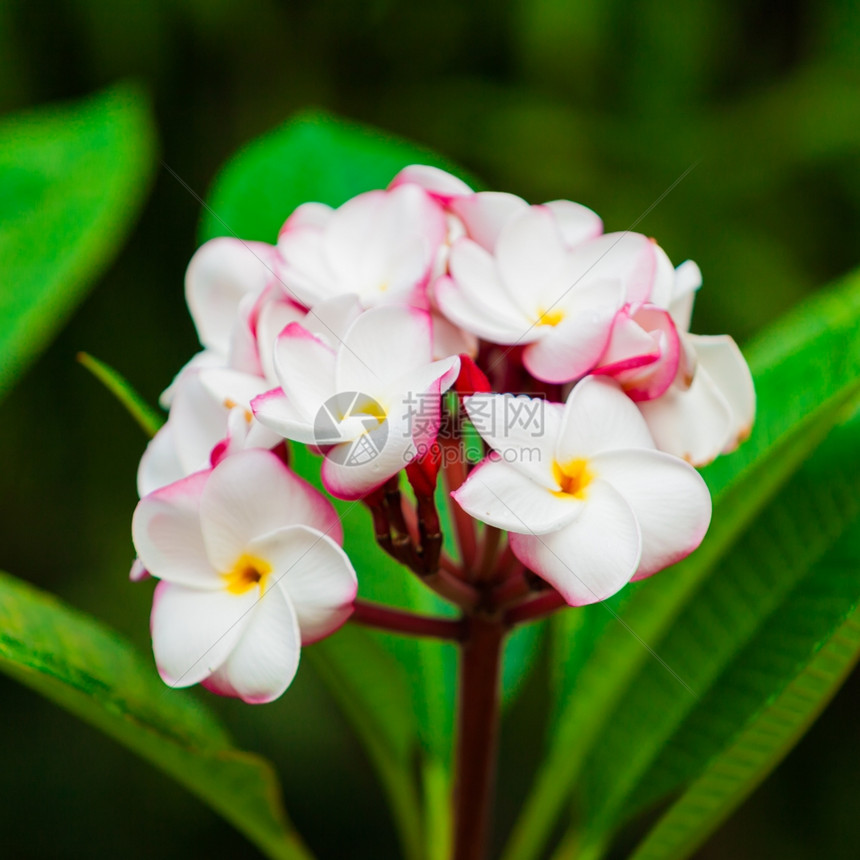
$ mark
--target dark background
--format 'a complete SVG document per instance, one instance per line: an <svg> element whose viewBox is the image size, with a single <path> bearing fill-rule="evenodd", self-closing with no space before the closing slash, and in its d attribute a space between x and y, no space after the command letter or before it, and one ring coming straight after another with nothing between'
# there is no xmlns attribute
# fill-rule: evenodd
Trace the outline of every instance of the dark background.
<svg viewBox="0 0 860 860"><path fill-rule="evenodd" d="M536 201L566 197L596 208L610 230L626 229L648 210L637 229L656 237L676 263L691 256L705 272L694 328L703 333L729 332L742 342L809 292L860 263L860 3L791 2L778 7L763 2L546 0L408 3L403 0L278 4L269 0L155 0L146 4L102 0L0 1L0 109L4 112L88 93L129 75L143 82L154 97L164 161L202 195L219 167L237 148L305 106L316 105L428 144L494 186ZM150 198L132 238L66 329L2 405L0 428L0 567L41 585L111 624L147 650L150 587L127 584L135 468L146 440L112 400L72 359L82 348L118 367L152 400L197 347L182 296L182 274L195 246L200 207L166 170L158 168ZM0 678L0 856L14 858L255 856L255 851L202 805L132 755L10 681ZM379 791L351 735L307 665L282 701L259 709L208 696L244 746L271 754L282 773L289 811L321 857L385 858L396 852ZM860 679L855 675L805 740L699 854L701 858L855 858L860 834ZM509 762L502 775L500 806L511 815L525 787L530 748L511 741L525 733L537 748L542 682L538 672L506 724ZM649 207L693 164L694 170L650 212Z"/></svg>

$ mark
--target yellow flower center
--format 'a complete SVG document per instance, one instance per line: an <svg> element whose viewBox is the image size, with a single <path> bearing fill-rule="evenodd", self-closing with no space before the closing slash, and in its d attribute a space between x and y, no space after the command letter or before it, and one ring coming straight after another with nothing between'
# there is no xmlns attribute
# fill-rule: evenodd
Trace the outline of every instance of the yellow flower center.
<svg viewBox="0 0 860 860"><path fill-rule="evenodd" d="M553 462L553 475L560 488L556 495L572 496L580 500L585 500L587 488L595 477L589 466L588 461L584 459L575 459L564 465L557 462Z"/></svg>
<svg viewBox="0 0 860 860"><path fill-rule="evenodd" d="M243 553L228 573L222 575L226 585L226 590L233 594L242 595L259 584L261 591L265 590L266 580L272 569L271 565L263 559L249 554Z"/></svg>
<svg viewBox="0 0 860 860"><path fill-rule="evenodd" d="M546 326L555 327L563 320L565 315L563 311L557 308L552 308L546 311L539 307L536 324L539 326Z"/></svg>

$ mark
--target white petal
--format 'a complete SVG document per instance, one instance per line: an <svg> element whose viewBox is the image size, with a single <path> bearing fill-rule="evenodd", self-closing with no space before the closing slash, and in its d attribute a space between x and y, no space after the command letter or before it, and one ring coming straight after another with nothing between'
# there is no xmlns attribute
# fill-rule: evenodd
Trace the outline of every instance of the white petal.
<svg viewBox="0 0 860 860"><path fill-rule="evenodd" d="M413 308L389 306L372 309L361 315L349 329L337 354L335 376L335 390L339 392L355 391L374 396L387 389L391 382L414 370L427 365L432 361L432 331L430 313Z"/></svg>
<svg viewBox="0 0 860 860"><path fill-rule="evenodd" d="M258 423L287 439L305 444L316 444L318 435L315 421L306 417L296 409L280 387L259 396L252 401L251 408Z"/></svg>
<svg viewBox="0 0 860 860"><path fill-rule="evenodd" d="M463 195L469 195L473 193L470 187L461 180L447 172L436 167L425 165L411 165L401 170L390 183L389 188L393 188L405 184L415 184L436 197L446 200Z"/></svg>
<svg viewBox="0 0 860 860"><path fill-rule="evenodd" d="M489 252L493 251L502 228L512 216L527 209L528 205L523 199L505 192L480 192L451 201L450 208L462 221L469 237Z"/></svg>
<svg viewBox="0 0 860 860"><path fill-rule="evenodd" d="M358 295L351 293L347 293L318 303L308 312L303 324L305 328L333 349L336 350L342 343L346 333L363 311Z"/></svg>
<svg viewBox="0 0 860 860"><path fill-rule="evenodd" d="M523 362L529 372L537 378L547 382L568 382L583 376L597 364L608 343L613 322L620 303L616 300L620 295L619 282L599 286L599 291L605 294L599 304L596 300L592 307L570 314L554 327L537 326L536 329L542 336L523 351Z"/></svg>
<svg viewBox="0 0 860 860"><path fill-rule="evenodd" d="M200 506L201 523L208 554L215 568L222 573L229 571L254 539L288 525L305 524L327 531L333 539L340 540L340 527L329 502L290 471L276 455L267 451L253 449L242 451L225 459L214 469L204 489Z"/></svg>
<svg viewBox="0 0 860 860"><path fill-rule="evenodd" d="M436 300L446 317L465 330L492 343L511 344L521 342L528 343L540 337L537 328L530 328L530 320L513 304L497 279L491 288L482 290L480 282L473 280L456 281L449 277L442 277L434 284L434 293ZM455 248L462 247L458 242ZM472 247L479 247L472 242Z"/></svg>
<svg viewBox="0 0 860 860"><path fill-rule="evenodd" d="M175 583L201 588L220 588L221 583L208 558L201 530L200 509L203 490L208 479L208 473L201 472L158 490L142 498L135 510L132 523L132 531L135 548L142 564L151 575Z"/></svg>
<svg viewBox="0 0 860 860"><path fill-rule="evenodd" d="M556 588L570 605L579 606L601 601L611 596L628 583L639 565L642 539L634 514L621 495L605 482L596 479L589 488L587 500L580 515L568 525L560 530L545 535L511 534L509 538L512 550L516 557Z"/></svg>
<svg viewBox="0 0 860 860"><path fill-rule="evenodd" d="M142 497L158 489L179 480L187 475L179 460L172 425L169 419L157 432L147 445L138 467L137 478L138 495Z"/></svg>
<svg viewBox="0 0 860 860"><path fill-rule="evenodd" d="M615 382L590 375L578 383L568 397L556 450L558 462L565 463L575 459L590 457L603 451L632 448L644 448L651 449L655 447L646 424L636 406L621 391Z"/></svg>
<svg viewBox="0 0 860 860"><path fill-rule="evenodd" d="M477 394L465 399L465 406L472 424L485 441L500 454L502 460L547 489L558 489L553 473L556 441L560 433L563 408L560 404L550 403L543 399L509 394Z"/></svg>
<svg viewBox="0 0 860 860"><path fill-rule="evenodd" d="M366 305L399 299L425 285L433 261L445 235L445 219L441 210L421 188L407 184L388 191L371 191L349 200L335 212L324 233L324 251L328 265L334 273L340 286L339 292L357 292Z"/></svg>
<svg viewBox="0 0 860 860"><path fill-rule="evenodd" d="M162 679L170 686L183 687L198 683L220 667L236 645L251 619L254 605L260 593L255 588L242 595L234 595L222 589L215 591L204 591L163 582L155 590L151 619L151 628L155 660Z"/></svg>
<svg viewBox="0 0 860 860"><path fill-rule="evenodd" d="M250 704L270 702L282 695L293 679L297 670L300 656L300 632L295 613L288 599L280 588L270 587L255 605L241 637L225 661L204 683L207 688L222 695L235 696Z"/></svg>
<svg viewBox="0 0 860 860"><path fill-rule="evenodd" d="M707 486L696 470L682 460L659 451L630 450L609 452L597 455L590 461L596 474L619 492L634 512L642 534L642 557L635 579L644 578L682 559L699 546L708 528L711 514L711 499Z"/></svg>
<svg viewBox="0 0 860 860"><path fill-rule="evenodd" d="M733 339L727 335L719 336L704 336L688 335L687 340L692 344L697 360L697 371L706 373L727 401L732 411L732 424L730 437L724 445L723 452L726 453L732 450L750 434L755 414L755 392L751 373L745 359Z"/></svg>
<svg viewBox="0 0 860 860"><path fill-rule="evenodd" d="M656 269L655 245L647 237L636 233L625 232L605 234L578 246L571 254L569 277L572 284L583 284L593 280L621 280L627 302L645 302L649 297Z"/></svg>
<svg viewBox="0 0 860 860"><path fill-rule="evenodd" d="M231 334L237 319L240 300L247 294L260 292L275 277L273 265L274 247L260 242L248 242L227 237L213 239L200 247L192 258L186 274L186 298L202 344L226 356L229 350Z"/></svg>
<svg viewBox="0 0 860 860"><path fill-rule="evenodd" d="M513 300L526 316L532 316L540 305L553 305L576 279L569 274L568 255L557 225L550 211L542 207L532 206L511 218L500 233L496 248L496 257L501 278Z"/></svg>
<svg viewBox="0 0 860 860"><path fill-rule="evenodd" d="M349 559L343 551L331 538L320 531L303 526L295 526L280 529L253 542L249 548L253 554L265 559L273 566L271 578L287 595L296 613L301 633L302 644L308 644L326 636L341 626L351 613L357 590L356 574Z"/></svg>
<svg viewBox="0 0 860 860"><path fill-rule="evenodd" d="M300 325L294 323L287 326L279 337L275 349L275 368L283 390L294 409L310 423L314 420L319 409L326 399L335 393L335 354L332 349Z"/></svg>
<svg viewBox="0 0 860 860"><path fill-rule="evenodd" d="M563 528L584 512L584 503L570 496L555 493L534 481L508 463L497 460L487 459L473 469L466 481L452 496L463 509L477 520L511 532L534 534L543 534Z"/></svg>
<svg viewBox="0 0 860 860"><path fill-rule="evenodd" d="M542 205L551 212L557 224L566 246L573 247L587 240L595 238L603 233L603 224L601 218L590 209L580 204L565 200L555 200Z"/></svg>
<svg viewBox="0 0 860 860"><path fill-rule="evenodd" d="M675 281L673 295L669 310L679 330L683 332L689 331L696 291L701 287L703 281L701 272L697 264L691 259L678 266L675 272Z"/></svg>
<svg viewBox="0 0 860 860"><path fill-rule="evenodd" d="M679 457L696 466L704 465L716 458L731 441L733 425L732 410L727 400L707 373L697 369L691 384L686 390L673 385L659 398L637 404L659 449Z"/></svg>

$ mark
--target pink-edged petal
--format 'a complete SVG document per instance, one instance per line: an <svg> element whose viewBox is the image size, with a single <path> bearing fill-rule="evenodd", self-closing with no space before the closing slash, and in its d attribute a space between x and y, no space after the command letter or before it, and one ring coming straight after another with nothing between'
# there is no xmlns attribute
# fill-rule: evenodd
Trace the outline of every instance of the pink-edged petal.
<svg viewBox="0 0 860 860"><path fill-rule="evenodd" d="M251 402L251 408L258 423L285 438L305 444L314 444L317 439L317 432L313 420L308 418L294 407L281 388L276 388L257 397Z"/></svg>
<svg viewBox="0 0 860 860"><path fill-rule="evenodd" d="M461 487L452 493L453 498L471 516L480 521L507 531L534 534L544 534L564 527L583 513L585 506L583 502L566 494L554 493L531 479L513 465L498 459L492 458L485 460L474 469Z"/></svg>
<svg viewBox="0 0 860 860"><path fill-rule="evenodd" d="M388 191L371 191L351 199L336 211L324 233L324 251L327 263L335 275L340 286L338 292L356 292L367 306L399 299L417 288L425 285L438 249L444 240L446 230L444 213L421 188L407 184Z"/></svg>
<svg viewBox="0 0 860 860"><path fill-rule="evenodd" d="M294 409L309 422L313 421L322 403L335 392L335 354L334 350L298 323L290 323L279 336L275 349L275 369L283 390Z"/></svg>
<svg viewBox="0 0 860 860"><path fill-rule="evenodd" d="M278 384L274 363L274 352L278 337L283 330L293 322L302 323L307 327L306 314L294 301L272 298L259 305L255 312L254 345L258 358L260 373L270 387Z"/></svg>
<svg viewBox="0 0 860 860"><path fill-rule="evenodd" d="M595 303L588 309L572 313L555 326L538 326L534 327L544 336L527 346L523 352L523 362L530 374L546 382L564 383L574 380L589 372L599 360L606 347L618 306L612 285L607 285L606 295L602 304Z"/></svg>
<svg viewBox="0 0 860 860"><path fill-rule="evenodd" d="M281 589L270 586L255 604L241 637L224 662L203 682L206 688L221 695L237 697L250 704L260 704L272 701L282 695L294 678L299 663L301 643L298 621L290 601Z"/></svg>
<svg viewBox="0 0 860 860"><path fill-rule="evenodd" d="M564 244L569 247L573 247L583 242L601 235L603 231L603 223L600 217L590 209L580 204L565 200L557 200L541 204L553 215L562 237Z"/></svg>
<svg viewBox="0 0 860 860"><path fill-rule="evenodd" d="M582 606L603 600L614 594L630 581L639 566L642 542L640 530L633 512L622 496L607 483L597 479L589 486L587 499L579 516L560 530L546 534L510 534L509 539L512 551L517 558L557 589L569 605Z"/></svg>
<svg viewBox="0 0 860 860"><path fill-rule="evenodd" d="M151 618L151 629L154 654L159 673L166 684L175 687L185 687L198 683L220 667L237 644L250 621L259 592L255 588L242 595L231 594L225 590L204 591L162 581L155 590Z"/></svg>
<svg viewBox="0 0 860 860"><path fill-rule="evenodd" d="M433 336L432 354L434 359L441 359L456 355L466 354L473 358L477 356L479 343L476 336L455 325L439 312L434 312L432 316Z"/></svg>
<svg viewBox="0 0 860 860"><path fill-rule="evenodd" d="M333 208L325 204L314 202L307 202L296 208L286 221L279 232L279 237L294 231L303 229L320 230L328 224L334 212Z"/></svg>
<svg viewBox="0 0 860 860"><path fill-rule="evenodd" d="M718 336L703 336L689 335L687 338L695 351L697 359L697 371L706 373L729 404L732 414L732 422L731 433L723 448L723 453L728 453L749 436L755 416L755 393L751 372L740 350L732 338L726 335Z"/></svg>
<svg viewBox="0 0 860 860"><path fill-rule="evenodd" d="M266 559L272 566L272 579L287 595L296 613L301 633L302 644L309 644L330 634L340 627L350 615L357 591L357 578L351 563L344 551L327 535L320 531L304 526L295 526L280 529L253 542L249 548L253 554Z"/></svg>
<svg viewBox="0 0 860 860"><path fill-rule="evenodd" d="M129 580L132 582L140 582L150 578L150 574L149 573L138 558L135 558L129 572Z"/></svg>
<svg viewBox="0 0 860 860"><path fill-rule="evenodd" d="M556 440L560 432L563 406L543 399L509 394L475 394L464 401L470 420L479 434L500 456L502 460L547 489L554 490L558 488L553 473Z"/></svg>
<svg viewBox="0 0 860 860"><path fill-rule="evenodd" d="M260 242L248 242L227 237L212 239L201 247L192 258L186 274L186 298L202 344L226 356L230 346L231 333L236 322L240 302L246 294L260 292L274 276L274 247Z"/></svg>
<svg viewBox="0 0 860 860"><path fill-rule="evenodd" d="M638 368L652 363L659 358L659 346L655 339L630 316L630 309L626 307L617 313L613 323L609 341L594 371L601 374L614 375L623 371Z"/></svg>
<svg viewBox="0 0 860 860"><path fill-rule="evenodd" d="M561 464L577 459L588 458L603 451L632 448L642 448L651 449L655 447L647 426L636 406L622 392L615 382L592 376L582 380L574 387L566 403L556 449L556 458Z"/></svg>
<svg viewBox="0 0 860 860"><path fill-rule="evenodd" d="M203 490L209 477L209 472L199 472L143 497L137 506L132 521L132 532L135 549L142 564L153 576L175 583L203 589L215 589L220 587L220 581L208 558L200 525L200 509Z"/></svg>
<svg viewBox="0 0 860 860"><path fill-rule="evenodd" d="M388 388L391 383L406 374L429 364L432 359L432 322L428 312L412 308L389 306L368 310L355 321L348 331L336 358L335 391L357 391L374 396Z"/></svg>
<svg viewBox="0 0 860 860"><path fill-rule="evenodd" d="M632 303L645 302L649 298L656 268L656 255L654 243L642 234L625 232L605 234L576 247L571 255L570 276L572 283L583 284L593 280L620 280L623 286L626 301Z"/></svg>
<svg viewBox="0 0 860 860"><path fill-rule="evenodd" d="M141 458L137 474L137 483L138 495L142 497L160 488L179 480L188 474L183 467L178 457L172 424L168 420L156 433L147 446Z"/></svg>
<svg viewBox="0 0 860 860"><path fill-rule="evenodd" d="M642 537L642 555L635 579L641 579L667 567L685 557L699 546L709 526L711 514L711 499L707 486L696 470L679 458L658 451L628 450L607 452L592 457L591 464L600 479L612 485L632 508L640 528Z"/></svg>
<svg viewBox="0 0 860 860"><path fill-rule="evenodd" d="M637 404L659 449L681 458L696 466L705 465L717 457L727 445L732 435L732 411L728 402L707 373L696 372L691 385L686 390L673 385L659 398Z"/></svg>
<svg viewBox="0 0 860 860"><path fill-rule="evenodd" d="M503 227L512 216L528 209L528 204L521 198L507 192L480 192L452 200L449 207L462 221L468 236L487 251L492 252Z"/></svg>
<svg viewBox="0 0 860 860"><path fill-rule="evenodd" d="M200 515L204 541L212 564L220 573L228 572L254 539L287 525L307 524L325 529L336 522L331 505L320 492L315 491L288 469L276 454L258 449L242 451L225 459L213 470L203 492L200 505ZM340 539L338 525L332 539Z"/></svg>
<svg viewBox="0 0 860 860"><path fill-rule="evenodd" d="M465 182L441 169L436 167L425 165L410 165L399 172L389 185L389 190L405 184L418 185L445 206L456 197L473 194L472 190Z"/></svg>
<svg viewBox="0 0 860 860"><path fill-rule="evenodd" d="M357 435L353 440L334 446L326 455L321 468L321 478L326 491L339 498L351 501L360 498L379 486L402 469L416 457L418 452L412 437L412 429L409 419L398 409L390 413L386 421L365 433Z"/></svg>
<svg viewBox="0 0 860 860"><path fill-rule="evenodd" d="M654 399L662 395L674 381L678 372L681 353L680 338L671 316L666 311L646 305L636 311L634 318L636 324L646 331L658 349L658 359L642 368L622 371L614 374L628 397L637 402Z"/></svg>

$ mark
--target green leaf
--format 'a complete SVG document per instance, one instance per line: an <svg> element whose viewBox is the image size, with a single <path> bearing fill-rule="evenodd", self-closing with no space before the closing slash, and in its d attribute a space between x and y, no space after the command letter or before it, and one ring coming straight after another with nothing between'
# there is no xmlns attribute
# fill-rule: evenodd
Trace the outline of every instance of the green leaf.
<svg viewBox="0 0 860 860"><path fill-rule="evenodd" d="M704 583L655 649L696 693L692 697L655 662L647 663L624 693L624 709L615 713L588 758L579 789L594 842L600 846L615 826L694 779L771 700L783 692L817 651L854 611L860 601L860 584L857 579L860 517L860 424L839 428L792 479ZM600 851L580 845L580 857L602 856Z"/></svg>
<svg viewBox="0 0 860 860"><path fill-rule="evenodd" d="M550 727L547 756L511 839L506 857L527 860L540 852L563 809L591 749L602 745L601 733L627 706L628 688L647 665L658 664L665 680L691 698L673 674L671 664L661 664L661 648L653 647L692 602L718 562L840 417L846 414L860 390L860 331L855 323L860 310L860 277L853 275L843 283L802 306L765 333L749 351L758 397L758 415L752 436L736 453L720 459L703 471L715 501L711 531L700 549L684 562L602 604L562 614L552 621L556 646L568 654L561 664L554 719Z"/></svg>
<svg viewBox="0 0 860 860"><path fill-rule="evenodd" d="M721 681L719 690L728 690L729 700L749 706L752 697L758 707L741 729L729 734L719 722L728 720L733 730L738 724L737 714L725 713L726 708L695 714L671 745L683 751L683 760L677 755L664 755L657 765L676 778L680 763L689 768L693 757L697 767L684 792L655 826L634 854L635 860L665 860L688 857L717 827L743 801L791 749L825 707L860 658L860 613L856 608L844 619L843 612L858 603L857 571L860 566L860 551L856 519L854 533L847 534L819 565L803 587L796 590L777 623L770 622L757 641L748 646L729 676ZM716 700L716 692L706 697L711 706L724 704L725 700ZM809 657L796 673L798 656ZM703 766L699 763L710 752Z"/></svg>
<svg viewBox="0 0 860 860"><path fill-rule="evenodd" d="M0 669L96 727L174 778L234 825L271 858L302 860L310 857L281 808L279 787L273 769L263 758L235 749L221 727L190 694L166 687L157 676L150 661L143 661L130 645L118 635L39 590L6 574L0 574Z"/></svg>
<svg viewBox="0 0 860 860"><path fill-rule="evenodd" d="M4 273L0 299L0 396L4 393L49 340L106 265L112 260L140 207L152 173L155 139L148 103L137 89L122 85L74 104L49 106L0 120L0 272Z"/></svg>
<svg viewBox="0 0 860 860"><path fill-rule="evenodd" d="M373 129L334 118L320 111L310 110L299 114L285 124L248 145L229 161L217 178L208 197L208 205L201 226L201 240L224 235L237 236L244 240L275 241L279 229L294 209L302 203L312 201L338 206L359 193L385 187L403 167L417 163L437 166L470 181L463 171L428 150Z"/></svg>
<svg viewBox="0 0 860 860"><path fill-rule="evenodd" d="M369 631L348 625L335 635L307 649L307 656L360 737L379 775L389 799L406 857L417 860L424 856L421 804L412 775L417 727L411 699L410 680L403 668Z"/></svg>
<svg viewBox="0 0 860 860"><path fill-rule="evenodd" d="M78 354L77 359L115 398L149 437L153 437L165 420L164 416L146 402L143 398L119 372L84 351Z"/></svg>

